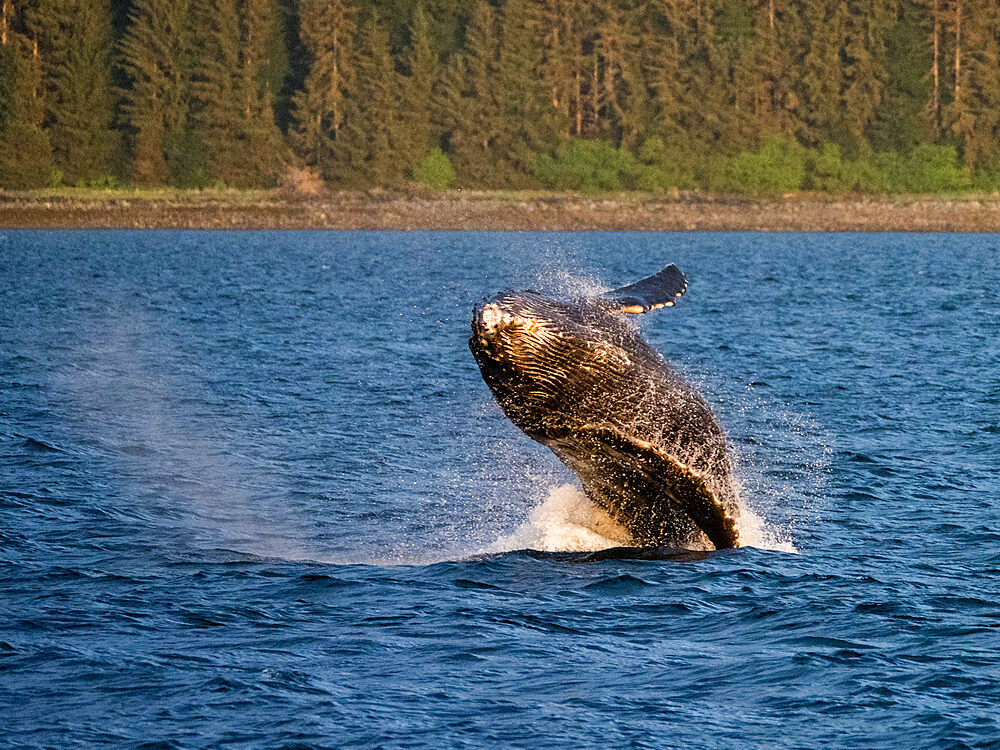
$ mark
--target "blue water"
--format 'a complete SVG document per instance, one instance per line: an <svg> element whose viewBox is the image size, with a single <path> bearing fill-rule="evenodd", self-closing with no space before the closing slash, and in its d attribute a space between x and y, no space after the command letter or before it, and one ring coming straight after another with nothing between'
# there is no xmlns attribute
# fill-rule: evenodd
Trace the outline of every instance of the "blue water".
<svg viewBox="0 0 1000 750"><path fill-rule="evenodd" d="M7 232L0 233L0 741L3 747L676 747L1000 747L1000 237L987 235ZM643 317L644 336L697 384L725 424L739 462L747 508L758 516L756 547L654 560L589 554L572 476L500 415L466 347L472 303L505 287L585 290L631 282L672 261L686 271L691 287L677 307ZM548 552L517 549L533 538Z"/></svg>

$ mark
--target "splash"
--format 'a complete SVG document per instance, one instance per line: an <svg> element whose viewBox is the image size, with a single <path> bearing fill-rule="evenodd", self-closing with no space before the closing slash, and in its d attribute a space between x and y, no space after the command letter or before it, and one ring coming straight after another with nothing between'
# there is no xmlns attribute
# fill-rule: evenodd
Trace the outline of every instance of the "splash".
<svg viewBox="0 0 1000 750"><path fill-rule="evenodd" d="M602 510L592 503L577 486L564 484L550 488L547 499L530 511L527 521L509 535L501 537L489 548L488 552L502 552L526 549L546 551L595 551L630 544L628 533Z"/></svg>
<svg viewBox="0 0 1000 750"><path fill-rule="evenodd" d="M740 517L738 523L740 546L797 554L798 550L794 545L788 535L788 530L770 524L743 501L740 502Z"/></svg>
<svg viewBox="0 0 1000 750"><path fill-rule="evenodd" d="M501 537L484 551L492 553L529 549L552 552L585 551L596 551L632 544L628 532L601 509L590 501L578 486L563 484L551 488L543 502L531 510L527 520L512 533ZM741 546L791 553L799 552L788 536L787 530L770 524L750 507L741 501L739 526Z"/></svg>

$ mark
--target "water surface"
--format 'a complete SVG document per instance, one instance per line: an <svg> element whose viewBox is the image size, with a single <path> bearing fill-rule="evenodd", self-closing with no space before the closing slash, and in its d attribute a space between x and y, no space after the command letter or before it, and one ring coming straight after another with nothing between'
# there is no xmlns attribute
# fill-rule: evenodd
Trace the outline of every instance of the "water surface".
<svg viewBox="0 0 1000 750"><path fill-rule="evenodd" d="M5 746L292 747L666 747L1000 747L1000 256L995 235L793 235L725 234L6 232L0 234L0 717ZM641 560L575 551L605 546L570 473L502 418L465 344L473 301L506 287L586 291L621 285L670 263L683 268L691 286L677 307L642 317L643 335L699 386L729 431L755 525L754 548Z"/></svg>

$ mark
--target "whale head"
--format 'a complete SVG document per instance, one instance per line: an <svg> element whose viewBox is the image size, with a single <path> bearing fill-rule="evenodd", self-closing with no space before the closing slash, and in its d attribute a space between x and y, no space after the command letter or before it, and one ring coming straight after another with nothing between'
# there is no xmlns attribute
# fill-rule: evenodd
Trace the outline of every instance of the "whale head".
<svg viewBox="0 0 1000 750"><path fill-rule="evenodd" d="M588 418L593 408L599 410L602 396L621 392L621 384L632 377L637 358L657 357L623 315L601 299L565 301L551 299L532 291L518 292L506 291L475 306L469 345L485 380L505 413L515 425L536 439L547 437L555 429L564 430L575 420Z"/></svg>

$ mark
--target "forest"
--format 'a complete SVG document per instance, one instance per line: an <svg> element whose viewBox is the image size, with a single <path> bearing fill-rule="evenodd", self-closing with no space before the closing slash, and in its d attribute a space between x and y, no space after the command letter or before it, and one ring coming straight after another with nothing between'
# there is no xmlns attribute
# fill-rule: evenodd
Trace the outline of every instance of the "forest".
<svg viewBox="0 0 1000 750"><path fill-rule="evenodd" d="M439 188L669 191L695 189L737 194L806 190L869 193L1000 190L1000 2L983 0L0 0L0 188L166 186L183 188L275 186L291 170L305 170L336 188L400 187L417 182Z"/></svg>

